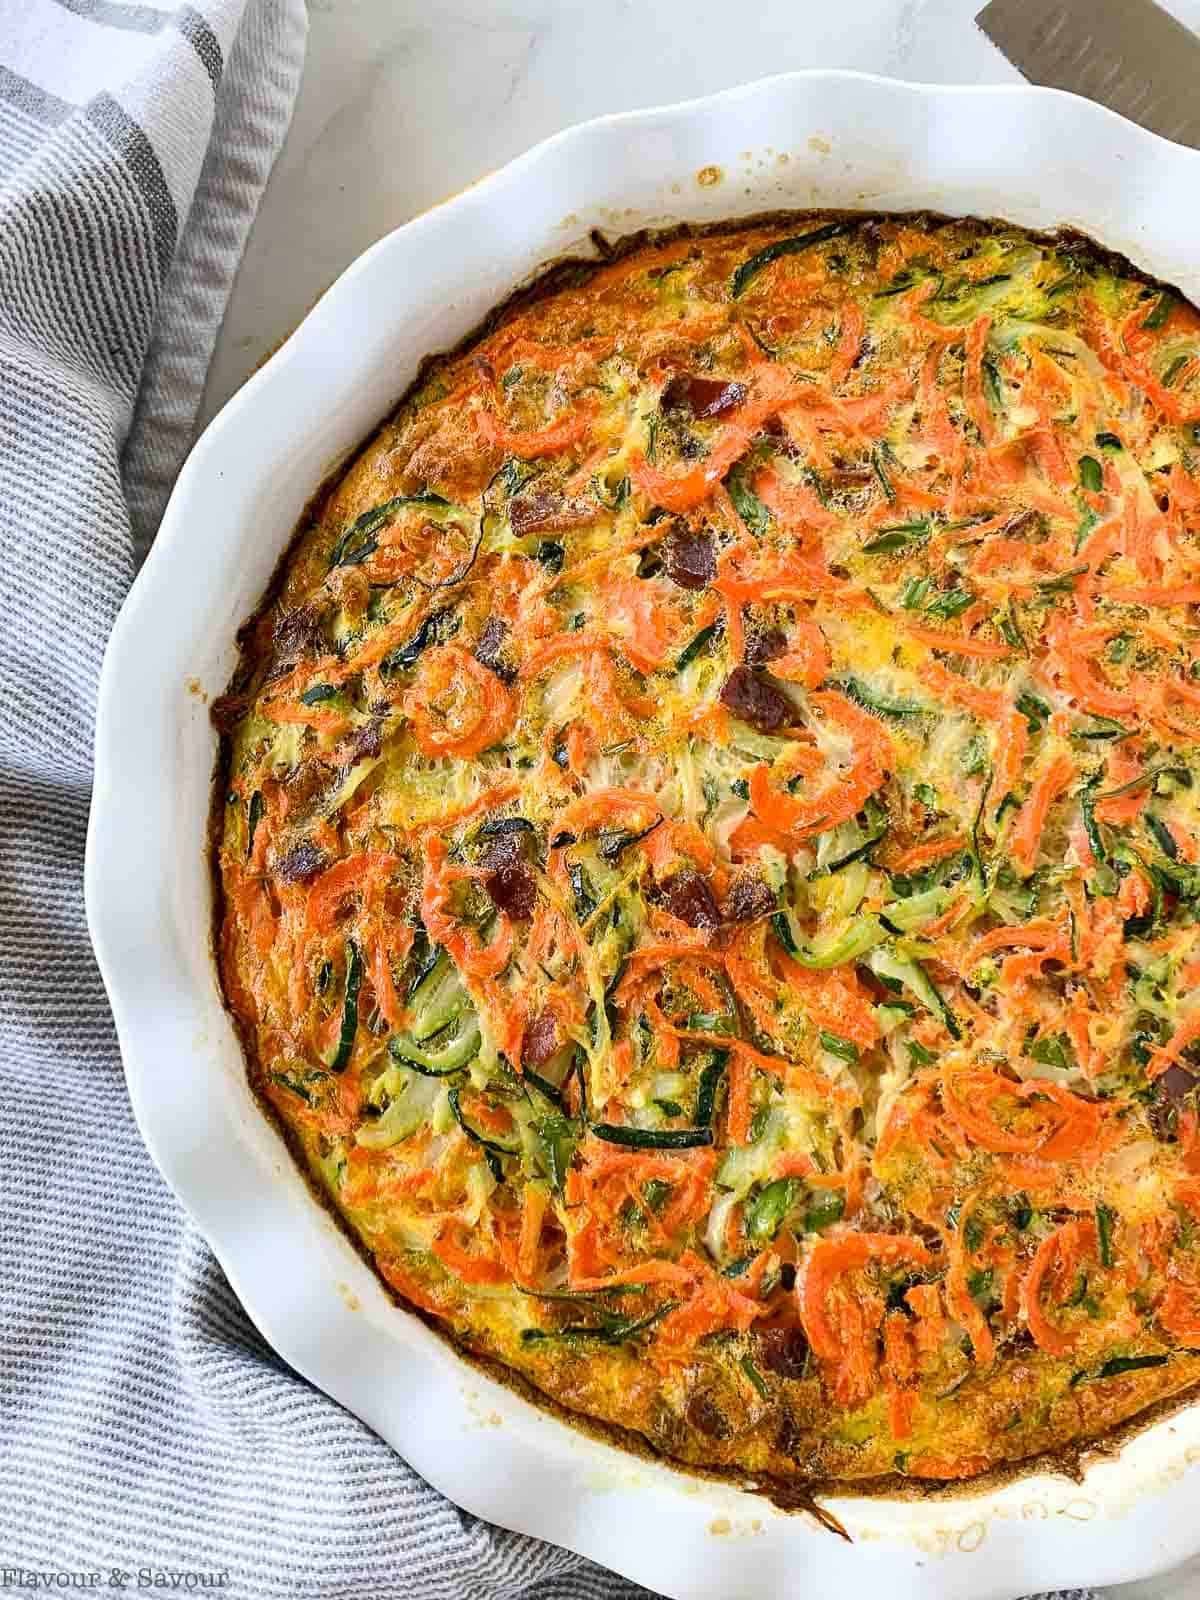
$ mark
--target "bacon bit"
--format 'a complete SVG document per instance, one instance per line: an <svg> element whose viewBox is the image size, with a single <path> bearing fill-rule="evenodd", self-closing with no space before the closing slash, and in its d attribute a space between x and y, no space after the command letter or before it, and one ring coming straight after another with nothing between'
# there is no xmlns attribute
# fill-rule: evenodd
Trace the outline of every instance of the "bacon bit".
<svg viewBox="0 0 1200 1600"><path fill-rule="evenodd" d="M1153 1052L1146 1069L1147 1077L1153 1080L1166 1072L1171 1065L1180 1063L1184 1051L1200 1037L1200 1007L1196 1007L1192 1013L1181 1021L1168 1041Z"/></svg>
<svg viewBox="0 0 1200 1600"><path fill-rule="evenodd" d="M737 718L764 734L779 734L795 720L795 712L792 704L782 692L747 666L734 667L720 691L720 703Z"/></svg>
<svg viewBox="0 0 1200 1600"><path fill-rule="evenodd" d="M795 397L796 383L786 371L764 363L757 372L753 391L737 409L735 418L725 425L702 461L682 473L663 471L649 464L641 449L632 450L629 457L630 476L636 487L656 504L676 513L686 513L705 501L733 465L744 453L756 429Z"/></svg>

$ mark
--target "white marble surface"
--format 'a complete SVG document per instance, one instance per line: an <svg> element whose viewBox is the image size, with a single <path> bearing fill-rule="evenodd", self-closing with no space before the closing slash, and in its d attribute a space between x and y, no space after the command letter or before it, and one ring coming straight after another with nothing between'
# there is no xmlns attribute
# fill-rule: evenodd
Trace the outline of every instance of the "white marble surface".
<svg viewBox="0 0 1200 1600"><path fill-rule="evenodd" d="M341 270L380 236L566 125L603 113L676 101L784 70L816 66L857 68L920 81L975 84L1019 81L1019 75L973 24L983 0L718 0L308 0L310 29L305 75L291 131L263 200L212 365L201 420L205 423L308 311ZM1200 0L1167 0L1169 10L1200 32Z"/></svg>
<svg viewBox="0 0 1200 1600"><path fill-rule="evenodd" d="M564 126L602 113L671 102L802 66L845 66L927 81L975 83L1017 81L1018 74L973 25L981 0L757 0L751 9L727 0L310 0L309 58L291 132L264 198L211 369L203 419L207 421L304 314L346 265L378 237Z"/></svg>
<svg viewBox="0 0 1200 1600"><path fill-rule="evenodd" d="M310 32L305 77L289 138L272 177L241 269L209 377L201 421L207 421L299 321L343 268L380 236L566 125L607 112L671 102L796 67L850 67L928 82L979 84L1019 81L1019 76L973 24L982 0L756 0L752 7L724 0L309 0ZM1109 1591L1107 1600L1200 1600L1199 1561L1185 1573ZM1200 28L1200 0L1170 0L1180 18Z"/></svg>

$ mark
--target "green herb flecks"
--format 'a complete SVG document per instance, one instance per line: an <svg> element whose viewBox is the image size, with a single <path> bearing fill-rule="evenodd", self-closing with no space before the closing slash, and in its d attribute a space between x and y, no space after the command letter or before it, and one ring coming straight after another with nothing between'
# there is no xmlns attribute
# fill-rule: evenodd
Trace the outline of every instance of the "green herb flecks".
<svg viewBox="0 0 1200 1600"><path fill-rule="evenodd" d="M247 860L252 855L255 836L258 826L262 819L265 809L264 799L261 791L255 790L251 797L247 814L247 839L246 852Z"/></svg>
<svg viewBox="0 0 1200 1600"><path fill-rule="evenodd" d="M357 1033L358 1019L358 999L363 971L362 958L357 944L351 939L346 945L346 972L342 1019L338 1042L333 1056L329 1063L330 1070L336 1074L344 1071L349 1061Z"/></svg>
<svg viewBox="0 0 1200 1600"><path fill-rule="evenodd" d="M630 1125L592 1124L591 1131L594 1136L612 1144L633 1149L684 1149L711 1145L713 1141L712 1127L696 1127L677 1129L658 1129L642 1128Z"/></svg>
<svg viewBox="0 0 1200 1600"><path fill-rule="evenodd" d="M804 252L822 243L850 232L857 224L850 219L827 224L803 234L775 241L754 254L739 266L732 276L731 293L735 300L741 297L755 277L767 267L779 259Z"/></svg>
<svg viewBox="0 0 1200 1600"><path fill-rule="evenodd" d="M377 533L405 507L416 505L448 510L450 502L436 493L422 493L417 495L397 496L361 514L345 531L335 545L330 558L330 569L361 564L378 548Z"/></svg>

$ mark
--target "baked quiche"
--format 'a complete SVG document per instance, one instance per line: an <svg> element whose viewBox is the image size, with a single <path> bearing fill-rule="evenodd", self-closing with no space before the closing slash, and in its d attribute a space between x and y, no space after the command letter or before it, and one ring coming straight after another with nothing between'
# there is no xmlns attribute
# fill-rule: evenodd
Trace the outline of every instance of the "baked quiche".
<svg viewBox="0 0 1200 1600"><path fill-rule="evenodd" d="M961 1479L1088 1443L1178 1397L1200 1377L1200 324L1190 304L1077 236L1034 236L1003 223L825 213L646 239L550 274L453 355L436 359L354 463L315 500L259 613L244 629L238 674L216 709L223 750L213 829L220 975L257 1090L314 1183L397 1295L456 1341L583 1419L616 1426L674 1460L759 1483Z"/></svg>

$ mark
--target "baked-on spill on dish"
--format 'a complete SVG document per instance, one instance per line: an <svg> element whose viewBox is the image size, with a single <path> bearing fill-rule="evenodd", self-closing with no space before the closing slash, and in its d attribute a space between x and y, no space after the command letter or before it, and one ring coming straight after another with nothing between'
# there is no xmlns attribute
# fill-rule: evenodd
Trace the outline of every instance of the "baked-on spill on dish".
<svg viewBox="0 0 1200 1600"><path fill-rule="evenodd" d="M1079 239L1040 240L1008 225L907 218L808 216L647 244L515 303L469 348L435 365L311 517L268 604L245 632L243 665L216 713L228 744L218 851L221 975L258 1087L391 1288L570 1409L633 1429L680 1461L785 1478L958 1478L1098 1436L1200 1378L1200 451L1200 316Z"/></svg>

